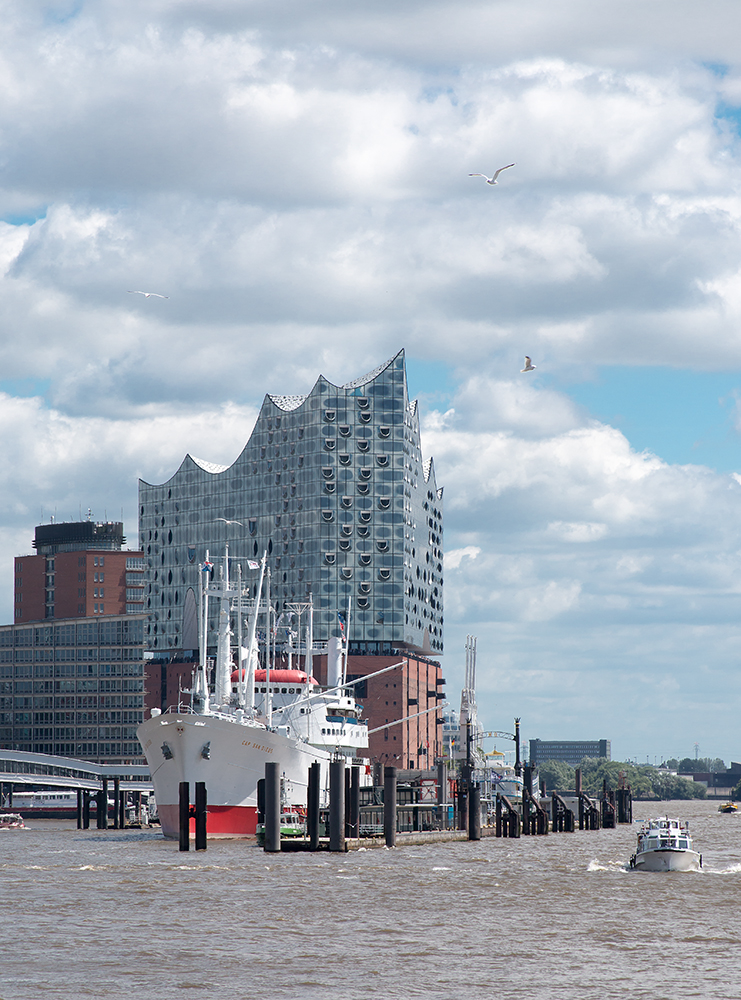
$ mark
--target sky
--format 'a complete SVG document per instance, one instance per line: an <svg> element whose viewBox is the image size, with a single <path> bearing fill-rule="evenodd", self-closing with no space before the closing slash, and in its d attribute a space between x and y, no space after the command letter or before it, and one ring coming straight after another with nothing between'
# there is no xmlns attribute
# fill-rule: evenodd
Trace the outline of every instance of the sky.
<svg viewBox="0 0 741 1000"><path fill-rule="evenodd" d="M657 760L698 755L740 760L741 548L741 9L735 0L629 0L607 5L588 0L270 0L0 0L0 621L12 622L12 558L30 552L34 526L50 519L124 519L129 542L136 546L137 480L164 481L187 454L229 465L246 444L264 393L305 394L321 374L337 384L359 377L406 348L410 391L420 402L424 451L445 490L445 673L450 702L458 704L467 634L478 636L478 711L485 728L509 731L519 715L525 739L611 739L613 759ZM493 187L474 176L514 162ZM145 298L129 290L150 290L169 298ZM526 353L537 369L520 373Z"/></svg>

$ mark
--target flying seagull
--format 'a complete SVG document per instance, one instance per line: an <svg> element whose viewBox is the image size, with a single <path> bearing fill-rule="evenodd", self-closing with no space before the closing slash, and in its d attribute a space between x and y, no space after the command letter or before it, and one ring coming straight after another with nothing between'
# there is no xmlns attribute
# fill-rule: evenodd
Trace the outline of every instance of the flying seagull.
<svg viewBox="0 0 741 1000"><path fill-rule="evenodd" d="M229 520L223 517L219 517L214 520L219 521L223 521L225 524L230 525L237 524L235 525L243 526L242 522L234 520Z"/></svg>
<svg viewBox="0 0 741 1000"><path fill-rule="evenodd" d="M527 372L535 370L537 366L533 365L530 357L525 356L525 367L520 372Z"/></svg>
<svg viewBox="0 0 741 1000"><path fill-rule="evenodd" d="M137 290L127 290L132 294L143 294L146 298L153 297L159 297L165 299L169 299L169 296L164 295L157 293L143 291Z"/></svg>
<svg viewBox="0 0 741 1000"><path fill-rule="evenodd" d="M484 177L486 181L489 185L496 185L498 182L497 178L501 172L516 165L514 162L498 169L490 179L486 174L480 173L472 173L468 176L474 176Z"/></svg>

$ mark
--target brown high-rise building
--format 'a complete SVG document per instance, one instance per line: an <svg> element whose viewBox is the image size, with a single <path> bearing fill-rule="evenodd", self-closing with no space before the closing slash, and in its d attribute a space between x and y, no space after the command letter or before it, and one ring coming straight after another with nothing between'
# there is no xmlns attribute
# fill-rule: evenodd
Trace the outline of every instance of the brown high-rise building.
<svg viewBox="0 0 741 1000"><path fill-rule="evenodd" d="M37 554L15 558L14 622L21 623L45 620L141 613L144 609L143 552L121 549L125 541L122 522L97 523L88 520L77 522L65 522L36 526L33 545Z"/></svg>

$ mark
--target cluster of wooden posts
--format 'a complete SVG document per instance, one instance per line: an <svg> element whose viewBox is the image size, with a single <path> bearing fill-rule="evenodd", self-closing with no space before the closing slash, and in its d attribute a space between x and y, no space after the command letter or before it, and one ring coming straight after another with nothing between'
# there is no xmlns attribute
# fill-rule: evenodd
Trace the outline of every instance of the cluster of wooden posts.
<svg viewBox="0 0 741 1000"><path fill-rule="evenodd" d="M96 828L101 829L124 829L127 825L126 815L127 807L127 795L133 795L135 814L138 819L134 825L138 826L142 811L142 792L128 793L120 789L120 778L113 778L113 806L112 815L109 815L109 787L108 780L103 778L100 790L77 789L77 829L88 829L90 825L91 801L95 801L95 807Z"/></svg>
<svg viewBox="0 0 741 1000"><path fill-rule="evenodd" d="M531 794L532 780L530 767L525 764L522 808L521 815L505 796L497 796L496 836L515 837L522 835L543 835L552 832L575 832L578 814L578 830L596 830L615 827L617 823L632 823L632 796L630 786L621 782L619 789L609 790L605 779L599 806L582 789L581 770L577 767L574 792L551 792L550 823L547 811L541 805L546 796L544 788L539 801ZM566 799L576 800L576 814Z"/></svg>
<svg viewBox="0 0 741 1000"><path fill-rule="evenodd" d="M307 796L306 841L300 845L313 852L323 846L334 852L346 852L348 839L358 839L360 828L360 768L356 764L346 768L344 758L329 762L329 790L328 843L323 844L320 835L320 800L321 776L320 765L317 761L309 767ZM265 767L263 806L264 848L267 853L281 851L281 822L280 763L268 762ZM386 767L384 777L384 829L388 831L393 824L393 843L396 835L396 768ZM393 811L393 820L389 817Z"/></svg>
<svg viewBox="0 0 741 1000"><path fill-rule="evenodd" d="M281 766L279 762L265 763L265 778L258 785L258 816L262 826L265 852L278 852L288 846L296 850L345 852L349 842L360 837L360 768L355 765L347 767L343 758L329 764L329 806L325 824L327 836L321 837L320 806L321 773L319 762L309 767L305 837L282 842ZM609 792L604 782L601 802L598 806L581 788L581 772L577 769L576 792L552 792L550 798L550 817L543 806L544 792L538 800L531 792L531 769L525 765L522 808L502 793L497 794L494 834L498 837L518 838L522 835L542 835L552 832L573 832L577 827L581 830L596 830L632 822L632 799L629 785ZM190 819L195 818L195 850L206 850L207 799L205 783L195 784L195 805L190 804L189 784L183 781L180 785L180 851L188 851L190 844ZM470 766L464 766L458 785L458 825L471 841L481 840L482 834L480 788L471 778ZM385 766L383 770L383 838L387 847L396 846L398 826L397 767ZM444 790L438 794L438 809L447 809Z"/></svg>

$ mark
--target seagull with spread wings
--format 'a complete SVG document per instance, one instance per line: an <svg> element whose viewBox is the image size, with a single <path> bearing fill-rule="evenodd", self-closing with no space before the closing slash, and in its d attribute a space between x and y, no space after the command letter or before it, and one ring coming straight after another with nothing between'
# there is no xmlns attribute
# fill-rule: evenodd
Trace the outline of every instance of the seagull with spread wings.
<svg viewBox="0 0 741 1000"><path fill-rule="evenodd" d="M469 176L476 177L474 176L484 177L488 185L494 185L498 184L497 178L503 171L516 165L514 162L498 169L491 178L487 175L482 173L470 173Z"/></svg>
<svg viewBox="0 0 741 1000"><path fill-rule="evenodd" d="M134 294L141 294L147 298L152 297L157 297L165 299L169 299L169 296L163 295L158 293L136 290L128 290L129 293Z"/></svg>
<svg viewBox="0 0 741 1000"><path fill-rule="evenodd" d="M530 357L525 356L525 368L521 369L521 373L527 372L535 370L537 366L533 365Z"/></svg>

